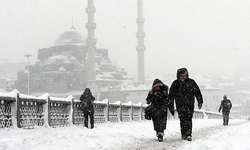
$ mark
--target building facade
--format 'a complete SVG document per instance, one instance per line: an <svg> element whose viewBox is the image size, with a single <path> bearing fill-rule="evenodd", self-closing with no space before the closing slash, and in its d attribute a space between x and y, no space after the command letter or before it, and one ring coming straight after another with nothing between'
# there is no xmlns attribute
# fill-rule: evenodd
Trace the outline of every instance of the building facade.
<svg viewBox="0 0 250 150"><path fill-rule="evenodd" d="M30 91L37 92L53 92L62 93L68 91L84 90L86 87L89 79L88 74L88 48L83 34L79 31L75 30L72 26L71 29L61 34L56 40L55 44L51 47L39 49L38 53L38 57L39 61L36 64L29 67L30 79ZM127 74L123 68L120 68L113 63L109 58L107 49L97 48L95 51L95 64L94 66L96 82L100 90L106 87L120 88L120 85L123 80L133 79L127 76ZM25 93L27 91L28 77L27 75L28 71L26 66L26 71L19 71L17 77L17 89L21 92Z"/></svg>

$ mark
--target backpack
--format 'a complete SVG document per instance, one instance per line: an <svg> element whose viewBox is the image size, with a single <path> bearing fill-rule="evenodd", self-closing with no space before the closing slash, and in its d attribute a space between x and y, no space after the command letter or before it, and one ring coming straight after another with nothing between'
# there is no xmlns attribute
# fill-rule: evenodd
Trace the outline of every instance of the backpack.
<svg viewBox="0 0 250 150"><path fill-rule="evenodd" d="M92 103L90 99L88 99L90 98L85 96L87 95L82 95L80 99L81 101L81 108L83 111L87 111L91 109L92 107L91 108L92 104Z"/></svg>
<svg viewBox="0 0 250 150"><path fill-rule="evenodd" d="M88 108L88 106L87 102L83 100L82 102L81 100L81 109L83 110L87 110Z"/></svg>
<svg viewBox="0 0 250 150"><path fill-rule="evenodd" d="M231 105L230 101L226 101L228 102L224 102L224 109L226 110L230 110L231 109Z"/></svg>

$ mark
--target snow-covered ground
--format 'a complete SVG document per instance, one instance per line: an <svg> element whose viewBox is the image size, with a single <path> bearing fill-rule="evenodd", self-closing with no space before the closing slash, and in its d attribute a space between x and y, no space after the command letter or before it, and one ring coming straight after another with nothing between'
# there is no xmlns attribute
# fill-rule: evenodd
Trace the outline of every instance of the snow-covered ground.
<svg viewBox="0 0 250 150"><path fill-rule="evenodd" d="M129 149L136 150L152 149L169 150L181 149L204 150L212 150L216 149L221 150L246 150L250 149L250 122L243 120L230 120L229 126L222 126L222 120L201 119L199 120L193 120L193 141L184 141L180 139L180 135L179 120L169 120L163 143L158 142L154 131L153 130L153 125L151 121L126 122L97 124L95 129L88 129L81 126L76 126L56 128L35 127L37 128L29 130L19 129L0 129L0 149L3 150L75 150L87 150L104 149L125 150Z"/></svg>

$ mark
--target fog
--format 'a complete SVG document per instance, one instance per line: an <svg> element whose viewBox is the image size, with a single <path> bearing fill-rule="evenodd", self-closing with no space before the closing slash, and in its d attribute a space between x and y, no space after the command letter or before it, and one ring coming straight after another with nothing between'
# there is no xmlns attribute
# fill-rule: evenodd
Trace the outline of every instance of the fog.
<svg viewBox="0 0 250 150"><path fill-rule="evenodd" d="M144 31L146 35L144 42L146 47L145 56L145 73L138 77L138 56L136 48L137 42L136 34L138 29L136 21L137 15L137 0L94 0L95 10L94 19L97 26L95 32L97 53L91 53L94 41L93 36L89 36L88 48L84 43L81 33L72 30L61 36L73 26L87 38L87 30L85 26L88 20L86 11L88 0L0 0L0 128L7 129L1 131L3 136L0 140L0 149L30 149L34 147L42 149L54 148L75 149L79 146L83 149L153 149L157 148L166 149L198 149L201 147L207 149L229 149L228 141L231 149L250 149L246 141L250 136L249 122L242 119L250 119L250 78L248 74L250 70L250 0L143 0ZM187 67L190 76L186 75L186 69L179 73L179 80L175 80L177 68ZM93 30L94 25L91 18L88 25L90 34ZM192 141L192 128L194 132L194 141L189 144L182 140ZM91 120L90 122L92 131L88 130L88 116ZM90 17L92 13L93 7L88 7ZM19 128L35 130L33 135L30 130L19 130ZM155 135L155 130L158 141L168 144L158 144ZM143 45L139 45L138 50L143 50ZM32 65L27 64L27 56L30 61ZM56 127L63 127L59 133ZM192 127L192 117L194 117L194 126ZM142 18L138 18L138 22L143 22ZM228 127L228 117L231 121ZM138 37L143 36L141 31ZM145 121L145 118L154 121ZM38 59L38 49L40 64ZM163 137L166 128L165 137Z"/></svg>
<svg viewBox="0 0 250 150"><path fill-rule="evenodd" d="M214 73L231 74L243 75L250 71L249 65L250 33L250 1L246 0L212 0L208 1L190 0L179 0L175 1L165 0L144 0L144 17L146 21L144 25L144 30L146 34L145 41L146 50L145 53L145 65L146 75L161 73L175 73L177 68L182 67L186 67L190 70L191 74L210 74ZM75 28L87 36L87 31L85 27L87 20L87 15L85 11L87 4L87 0L52 0L48 1L32 0L1 0L0 5L0 50L1 54L0 59L6 58L11 62L26 62L24 55L28 53L32 55L31 59L32 63L36 62L38 49L53 46L58 36L71 27L73 15ZM137 44L135 33L137 32L137 25L135 21L137 17L137 2L134 0L96 0L95 3L96 10L95 19L97 26L95 33L98 48L105 48L109 49L109 57L121 67L125 68L129 74L137 78L137 52L135 48Z"/></svg>

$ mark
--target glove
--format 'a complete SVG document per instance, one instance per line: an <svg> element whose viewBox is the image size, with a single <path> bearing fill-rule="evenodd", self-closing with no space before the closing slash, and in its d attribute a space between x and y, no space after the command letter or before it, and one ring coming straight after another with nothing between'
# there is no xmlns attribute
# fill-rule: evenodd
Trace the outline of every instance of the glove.
<svg viewBox="0 0 250 150"><path fill-rule="evenodd" d="M201 109L202 108L202 104L198 104L198 108Z"/></svg>

